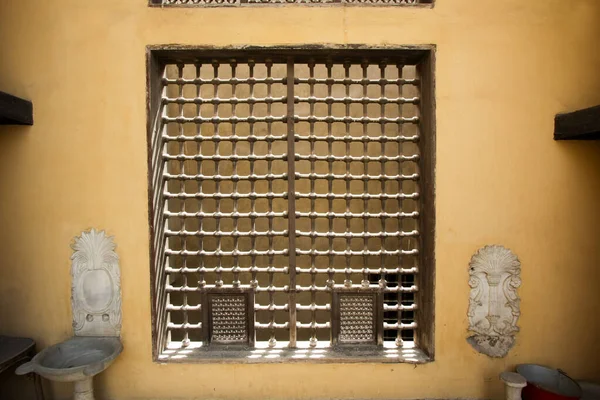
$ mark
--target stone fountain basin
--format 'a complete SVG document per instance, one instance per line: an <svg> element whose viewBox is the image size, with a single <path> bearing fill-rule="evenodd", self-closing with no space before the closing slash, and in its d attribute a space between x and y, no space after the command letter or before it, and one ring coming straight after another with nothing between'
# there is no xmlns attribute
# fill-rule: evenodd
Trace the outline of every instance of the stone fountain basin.
<svg viewBox="0 0 600 400"><path fill-rule="evenodd" d="M124 349L118 337L75 337L71 339L47 348L40 352L29 362L19 367L15 373L22 375L27 373L34 372L52 381L73 382L91 377L105 370Z"/></svg>

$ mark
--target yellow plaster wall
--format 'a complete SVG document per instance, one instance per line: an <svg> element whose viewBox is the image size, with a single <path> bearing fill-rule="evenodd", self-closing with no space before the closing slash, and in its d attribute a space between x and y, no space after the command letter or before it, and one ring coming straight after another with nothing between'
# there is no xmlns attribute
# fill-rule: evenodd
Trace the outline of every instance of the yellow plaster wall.
<svg viewBox="0 0 600 400"><path fill-rule="evenodd" d="M600 378L600 251L597 246L600 238L600 144L595 142L553 142L553 114L600 103L600 2L596 0L438 0L434 9L337 7L263 7L236 9L148 9L145 0L1 0L0 5L0 89L35 101L35 126L28 128L0 126L0 333L33 336L42 348L71 336L69 290L69 244L73 236L90 227L104 228L116 236L122 269L124 353L113 366L96 380L101 399L185 399L432 398L437 397L502 398L497 373L520 362L544 363L564 369L577 378ZM170 43L197 45L263 45L316 43L389 44L437 44L437 246L436 361L427 365L162 365L151 362L149 275L146 178L145 45ZM506 359L493 360L474 352L466 343L467 265L474 250L492 242L510 247L523 262L521 331L515 348ZM52 387L57 399L68 398L69 385Z"/></svg>

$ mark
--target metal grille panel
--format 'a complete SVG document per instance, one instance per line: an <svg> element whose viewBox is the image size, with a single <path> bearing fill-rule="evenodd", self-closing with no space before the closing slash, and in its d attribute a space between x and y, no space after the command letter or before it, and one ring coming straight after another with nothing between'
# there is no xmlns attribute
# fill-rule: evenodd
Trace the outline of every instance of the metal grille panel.
<svg viewBox="0 0 600 400"><path fill-rule="evenodd" d="M157 257L157 271L165 276L167 342L180 341L185 345L206 337L202 320L203 297L209 292L253 291L255 323L251 340L272 346L285 341L292 347L332 341L332 295L335 290L375 290L382 294L384 338L399 345L414 338L419 246L420 179L419 162L419 79L414 65L393 62L393 58L338 60L271 60L263 55L257 58L200 59L196 62L167 65L162 80L162 103L156 145L163 151L152 172L162 200L154 202L155 212L163 217L164 227L155 233L156 249L163 247L164 257ZM350 317L351 307L364 307L374 299L366 295L344 298L340 302L340 340L373 341L366 328L378 314ZM247 340L239 329L222 325L229 322L212 319L214 341ZM216 299L219 313L236 313L232 304Z"/></svg>
<svg viewBox="0 0 600 400"><path fill-rule="evenodd" d="M373 295L342 295L340 299L340 324L339 341L352 343L359 342L373 342L376 340L374 327L376 323L376 318L374 310L375 303Z"/></svg>
<svg viewBox="0 0 600 400"><path fill-rule="evenodd" d="M246 296L242 295L214 295L211 299L211 313L210 317L212 323L211 342L215 342L232 343L230 342L244 343L248 341L248 336L247 321L249 316L247 314Z"/></svg>

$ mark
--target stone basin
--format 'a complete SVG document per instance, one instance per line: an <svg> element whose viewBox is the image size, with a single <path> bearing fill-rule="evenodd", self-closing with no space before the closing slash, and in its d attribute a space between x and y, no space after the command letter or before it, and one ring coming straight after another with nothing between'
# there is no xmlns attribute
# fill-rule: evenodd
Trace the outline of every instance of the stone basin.
<svg viewBox="0 0 600 400"><path fill-rule="evenodd" d="M118 337L76 337L45 349L34 357L31 361L19 367L15 373L24 374L34 372L52 381L73 382L89 378L105 370L124 349Z"/></svg>

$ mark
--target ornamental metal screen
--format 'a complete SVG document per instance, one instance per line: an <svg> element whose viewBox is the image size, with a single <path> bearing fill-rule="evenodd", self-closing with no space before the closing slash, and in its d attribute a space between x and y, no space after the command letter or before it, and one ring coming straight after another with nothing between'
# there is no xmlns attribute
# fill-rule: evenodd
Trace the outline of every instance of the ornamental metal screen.
<svg viewBox="0 0 600 400"><path fill-rule="evenodd" d="M223 55L166 64L160 83L161 101L151 145L155 296L165 309L156 310L160 347L176 341L186 346L195 341L207 346L227 344L303 347L355 344L402 346L404 342L413 342L417 331L417 277L420 267L421 172L420 167L420 79L416 66L391 54L384 56L269 57L266 53L256 57Z"/></svg>

